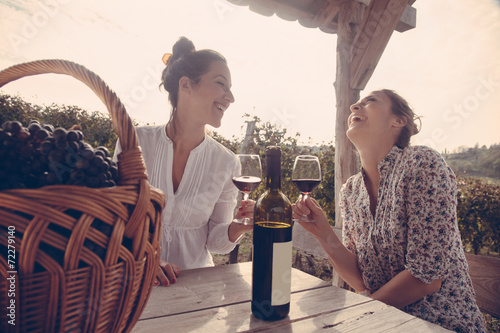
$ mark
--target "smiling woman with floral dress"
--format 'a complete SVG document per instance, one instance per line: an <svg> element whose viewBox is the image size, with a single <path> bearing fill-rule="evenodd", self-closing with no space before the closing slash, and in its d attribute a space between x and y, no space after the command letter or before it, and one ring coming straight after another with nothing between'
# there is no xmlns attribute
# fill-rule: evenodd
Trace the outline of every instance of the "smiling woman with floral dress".
<svg viewBox="0 0 500 333"><path fill-rule="evenodd" d="M486 332L484 319L475 302L475 295L469 274L456 218L456 177L439 153L425 146L409 146L410 137L418 132L413 111L405 100L392 90L381 90L373 92L352 106L348 124L347 135L358 151L362 167L361 172L348 179L341 191L340 209L344 220L343 233L343 243L337 238L319 204L314 199L300 200L293 205L294 217L308 215L317 223L303 222L302 226L316 237L327 253L335 270L348 284L359 292L398 308L413 315L458 332Z"/></svg>
<svg viewBox="0 0 500 333"><path fill-rule="evenodd" d="M211 253L229 253L244 233L251 230L253 226L234 222L233 217L238 219L244 216L252 219L254 201L250 200L242 203L235 217L234 213L238 191L232 182L233 175L237 174L240 165L235 155L207 134L206 125L218 128L221 124L224 113L234 100L231 90L231 76L225 58L214 50L197 50L189 39L182 37L174 44L172 54L167 54L162 58L166 66L162 74L162 86L168 93L168 98L172 108L169 121L165 125L138 127L136 130L151 185L162 190L166 197L166 205L162 213L161 254L160 267L158 267L156 284L168 285L175 282L181 269L189 269L214 265ZM118 142L115 157L121 150Z"/></svg>

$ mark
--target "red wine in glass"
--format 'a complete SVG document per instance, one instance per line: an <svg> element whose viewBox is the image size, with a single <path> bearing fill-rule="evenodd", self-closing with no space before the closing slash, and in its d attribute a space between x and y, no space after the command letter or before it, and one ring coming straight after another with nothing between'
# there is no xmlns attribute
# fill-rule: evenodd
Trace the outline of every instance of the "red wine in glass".
<svg viewBox="0 0 500 333"><path fill-rule="evenodd" d="M234 177L232 180L234 184L238 189L240 191L244 193L245 194L249 194L251 193L257 188L261 181L261 178L253 176L237 176L239 177Z"/></svg>
<svg viewBox="0 0 500 333"><path fill-rule="evenodd" d="M296 180L293 180L293 182L297 187L302 194L309 194L317 187L318 187L321 181L316 179L300 179Z"/></svg>
<svg viewBox="0 0 500 333"><path fill-rule="evenodd" d="M245 201L249 199L251 193L257 188L261 181L262 175L260 157L256 154L237 154L236 156L240 163L240 170L238 174L234 175L232 179L233 183L243 195L243 200ZM252 224L250 218L245 218L241 219L234 219L233 221L244 224Z"/></svg>
<svg viewBox="0 0 500 333"><path fill-rule="evenodd" d="M304 200L308 197L311 192L320 184L321 180L321 169L320 165L319 160L316 156L308 155L301 155L296 157L293 169L292 176L292 180L299 190ZM313 220L309 220L307 216L303 216L303 217L295 221L302 222L314 222Z"/></svg>

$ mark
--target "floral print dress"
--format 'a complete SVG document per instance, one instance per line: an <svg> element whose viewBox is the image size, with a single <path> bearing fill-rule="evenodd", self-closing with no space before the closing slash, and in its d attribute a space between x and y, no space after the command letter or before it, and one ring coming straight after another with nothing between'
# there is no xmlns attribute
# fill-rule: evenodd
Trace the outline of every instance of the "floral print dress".
<svg viewBox="0 0 500 333"><path fill-rule="evenodd" d="M404 311L418 317L458 332L486 332L484 318L475 302L475 295L468 271L468 267L462 246L456 216L456 177L439 153L430 148L422 146L412 146L404 149L394 146L378 167L381 176L378 192L378 200L374 217L370 211L370 200L364 181L363 171L351 177L342 188L340 206L344 221L343 234L343 241L346 247L356 255L365 286L373 293L406 268L415 277L427 284L438 278L443 280L439 291L405 307Z"/></svg>

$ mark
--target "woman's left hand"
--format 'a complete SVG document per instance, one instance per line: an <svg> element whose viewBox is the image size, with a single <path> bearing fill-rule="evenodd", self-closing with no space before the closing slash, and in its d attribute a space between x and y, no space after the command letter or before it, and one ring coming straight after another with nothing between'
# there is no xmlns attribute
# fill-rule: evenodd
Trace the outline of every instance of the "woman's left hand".
<svg viewBox="0 0 500 333"><path fill-rule="evenodd" d="M172 263L167 262L163 260L160 260L159 265L157 269L157 273L156 278L154 284L156 286L161 286L159 285L168 286L176 282L176 278L180 275L180 267Z"/></svg>
<svg viewBox="0 0 500 333"><path fill-rule="evenodd" d="M245 201L241 200L241 206L239 207L237 212L234 219L238 219L247 218L251 220L251 224L253 224L254 207L256 202L253 200L249 199Z"/></svg>
<svg viewBox="0 0 500 333"><path fill-rule="evenodd" d="M255 201L250 199L246 201L241 201L241 205L238 210L234 217L234 221L230 224L228 232L230 241L235 242L239 241L244 233L248 232L253 230L253 217ZM236 221L244 218L248 218L249 222L246 224Z"/></svg>

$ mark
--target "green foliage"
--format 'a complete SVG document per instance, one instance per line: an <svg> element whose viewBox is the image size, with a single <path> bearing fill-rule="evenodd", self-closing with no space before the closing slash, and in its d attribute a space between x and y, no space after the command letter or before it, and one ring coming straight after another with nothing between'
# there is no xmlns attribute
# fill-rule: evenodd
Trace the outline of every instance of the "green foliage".
<svg viewBox="0 0 500 333"><path fill-rule="evenodd" d="M19 97L15 97L8 95L0 94L0 125L7 121L15 120L20 121L23 125L27 125L30 120L39 120L39 114L42 108L37 105L33 105L25 101Z"/></svg>
<svg viewBox="0 0 500 333"><path fill-rule="evenodd" d="M62 127L67 129L75 125L80 125L84 134L84 140L94 147L103 146L107 147L113 155L117 136L112 124L110 117L97 111L90 113L76 106L58 105L54 104L43 107L26 102L21 97L0 94L0 124L6 121L13 120L19 121L26 127L31 120L37 120L43 123L47 123L51 124L55 127Z"/></svg>
<svg viewBox="0 0 500 333"><path fill-rule="evenodd" d="M296 133L294 137L287 135L287 130L272 124L269 122L262 123L258 117L254 117L246 122L255 122L255 128L253 134L244 150L249 153L258 153L261 157L262 165L265 171L265 151L267 146L277 145L281 147L282 151L282 190L288 197L293 204L298 198L300 193L292 181L292 175L293 167L296 156L301 155L315 155L319 158L322 169L322 173L323 179L320 186L311 194L321 205L329 218L332 225L334 224L335 214L335 197L334 170L335 150L333 144L323 144L319 147L301 146L297 144L300 134ZM243 140L233 137L232 140L227 140L216 133L212 133L214 138L236 154L242 152L241 144ZM256 198L265 191L265 183L262 182L252 196ZM247 119L250 119L250 115L246 115Z"/></svg>
<svg viewBox="0 0 500 333"><path fill-rule="evenodd" d="M282 149L282 191L295 203L300 193L291 180L293 165L296 156L308 154L318 156L322 167L323 183L311 194L322 206L333 226L335 217L335 195L334 170L335 150L332 143L324 144L315 147L297 145L300 133L291 136L287 134L286 128L281 128L268 122L262 123L259 118L246 115L246 122L255 122L255 129L245 148L245 152L259 153L265 169L265 150L268 145L279 145ZM480 179L462 176L457 179L459 189L457 215L464 246L477 255L484 251L491 253L500 253L500 185L495 185ZM117 137L109 117L98 112L90 113L75 106L64 106L52 105L43 107L26 102L21 97L0 94L0 123L10 120L17 120L26 125L32 120L38 120L42 123L49 123L57 127L69 128L74 125L80 125L85 136L85 140L94 147L105 146L113 153ZM444 154L447 161L457 174L464 174L463 169L468 174L476 173L500 180L500 144L487 147L464 148L452 154ZM214 132L213 137L235 153L242 152L242 139L233 136L230 140L223 137ZM264 190L264 181L252 195L256 199Z"/></svg>
<svg viewBox="0 0 500 333"><path fill-rule="evenodd" d="M331 225L334 225L335 217L335 147L331 144L322 144L320 147L318 156L322 167L322 183L315 191L314 196L320 205L324 210L329 219Z"/></svg>
<svg viewBox="0 0 500 333"><path fill-rule="evenodd" d="M465 175L477 177L488 180L497 184L500 184L500 144L493 144L488 148L485 146L479 147L477 144L474 148L460 147L452 153L445 152L443 155L448 164L457 175Z"/></svg>
<svg viewBox="0 0 500 333"><path fill-rule="evenodd" d="M481 254L481 251L494 252L498 253L500 244L500 185L489 184L479 178L465 177L461 176L457 180L459 191L457 197L458 202L457 209L457 217L464 247L475 254Z"/></svg>

